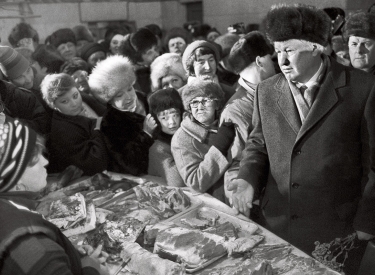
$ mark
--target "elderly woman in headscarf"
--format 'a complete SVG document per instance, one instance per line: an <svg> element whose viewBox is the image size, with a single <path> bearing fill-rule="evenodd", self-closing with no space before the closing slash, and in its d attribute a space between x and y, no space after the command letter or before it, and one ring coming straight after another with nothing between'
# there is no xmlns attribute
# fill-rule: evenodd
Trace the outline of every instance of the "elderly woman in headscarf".
<svg viewBox="0 0 375 275"><path fill-rule="evenodd" d="M43 143L40 137L32 130L16 120L16 121L0 125L0 245L0 274L7 274L49 275L60 274L105 274L100 272L99 258L93 258L86 256L82 258L76 249L56 226L44 219L44 217L34 211L37 206L36 196L47 184L46 179L47 175L45 166L49 163L42 154Z"/></svg>
<svg viewBox="0 0 375 275"><path fill-rule="evenodd" d="M233 124L224 123L222 126L218 127L218 119L219 113L223 106L224 98L224 94L219 85L211 81L202 80L197 78L184 87L182 91L182 98L185 110L189 113L182 122L180 127L174 135L171 142L172 153L181 176L187 186L199 192L206 192L212 195L218 199L224 202L224 183L223 176L225 172L229 167L231 163L227 158L228 151L234 139L235 135Z"/></svg>

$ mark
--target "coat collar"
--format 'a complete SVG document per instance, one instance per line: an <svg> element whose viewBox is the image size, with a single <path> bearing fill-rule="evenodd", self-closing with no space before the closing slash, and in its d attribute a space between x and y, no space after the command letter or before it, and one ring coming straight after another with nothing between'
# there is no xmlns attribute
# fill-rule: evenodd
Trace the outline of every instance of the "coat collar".
<svg viewBox="0 0 375 275"><path fill-rule="evenodd" d="M188 115L187 114L181 124L181 127L184 131L197 140L202 143L206 140L209 130L206 128L194 122L192 116Z"/></svg>

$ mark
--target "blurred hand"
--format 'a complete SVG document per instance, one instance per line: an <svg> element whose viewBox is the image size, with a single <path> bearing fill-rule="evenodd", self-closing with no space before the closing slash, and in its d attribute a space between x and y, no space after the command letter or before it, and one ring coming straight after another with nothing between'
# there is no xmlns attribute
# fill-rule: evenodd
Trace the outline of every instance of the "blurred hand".
<svg viewBox="0 0 375 275"><path fill-rule="evenodd" d="M368 241L375 238L375 236L361 231L356 231L357 235L359 240Z"/></svg>
<svg viewBox="0 0 375 275"><path fill-rule="evenodd" d="M89 266L94 268L99 271L101 275L107 275L108 271L106 267L102 265L101 264L105 263L108 256L108 254L102 251L102 245L100 245L94 250L93 250L91 254L88 254L84 257L81 260L82 267L84 267ZM90 246L81 246L81 251L85 250L87 254L90 249L91 252Z"/></svg>
<svg viewBox="0 0 375 275"><path fill-rule="evenodd" d="M241 179L237 179L232 181L232 182L228 184L227 190L233 192L232 197L232 202L233 206L238 212L243 214L248 217L249 217L250 213L250 209L252 208L252 203L254 195L254 190L252 186L246 181Z"/></svg>
<svg viewBox="0 0 375 275"><path fill-rule="evenodd" d="M148 114L145 119L143 125L143 130L147 133L152 136L155 129L156 129L157 125L157 124L154 118L151 114Z"/></svg>

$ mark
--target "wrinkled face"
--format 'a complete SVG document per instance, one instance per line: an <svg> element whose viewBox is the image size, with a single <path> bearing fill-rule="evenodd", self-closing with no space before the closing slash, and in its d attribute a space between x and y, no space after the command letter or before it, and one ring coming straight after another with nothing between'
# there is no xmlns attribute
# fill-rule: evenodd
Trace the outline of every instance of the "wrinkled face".
<svg viewBox="0 0 375 275"><path fill-rule="evenodd" d="M21 87L27 89L29 89L33 87L34 79L34 73L31 67L29 66L27 70L20 76L16 78L10 81L18 87Z"/></svg>
<svg viewBox="0 0 375 275"><path fill-rule="evenodd" d="M169 52L172 53L176 53L182 55L184 52L187 46L187 45L184 39L180 37L177 37L170 39L168 43Z"/></svg>
<svg viewBox="0 0 375 275"><path fill-rule="evenodd" d="M134 82L130 85L125 81L121 83L120 83L118 87L117 88L118 91L114 97L110 102L114 107L118 109L123 111L134 112L136 108L137 95L133 86L136 83Z"/></svg>
<svg viewBox="0 0 375 275"><path fill-rule="evenodd" d="M112 53L113 54L119 54L119 48L121 44L121 42L124 38L125 36L118 34L116 34L112 39L110 43L110 50Z"/></svg>
<svg viewBox="0 0 375 275"><path fill-rule="evenodd" d="M210 32L207 36L207 41L214 41L218 36L219 38L220 34L216 32Z"/></svg>
<svg viewBox="0 0 375 275"><path fill-rule="evenodd" d="M92 68L95 67L98 62L104 60L106 57L105 53L101 51L97 52L96 52L92 54L91 54L87 61L88 65Z"/></svg>
<svg viewBox="0 0 375 275"><path fill-rule="evenodd" d="M162 131L163 132L167 134L172 135L177 131L180 125L181 121L181 115L178 110L174 108L170 108L170 109L160 112L156 115L161 125Z"/></svg>
<svg viewBox="0 0 375 275"><path fill-rule="evenodd" d="M368 71L375 65L375 40L367 38L359 37L355 36L351 36L348 41L350 60L353 67L361 70Z"/></svg>
<svg viewBox="0 0 375 275"><path fill-rule="evenodd" d="M82 99L80 94L77 88L75 86L63 95L59 96L54 102L54 105L57 110L66 115L75 116L79 114L82 110L83 106L82 105Z"/></svg>
<svg viewBox="0 0 375 275"><path fill-rule="evenodd" d="M317 62L321 63L321 58L316 49L311 46L311 48L301 41L296 39L286 40L288 41L279 42L275 42L274 44L278 59L278 63L282 72L288 80L295 82L305 83L310 80L312 76L316 73L316 66Z"/></svg>
<svg viewBox="0 0 375 275"><path fill-rule="evenodd" d="M77 51L76 46L75 44L71 42L67 42L67 43L60 44L57 48L57 49L62 57L63 57L65 61L68 61L74 57L78 56L77 55Z"/></svg>
<svg viewBox="0 0 375 275"><path fill-rule="evenodd" d="M173 88L177 90L182 87L185 83L182 78L176 75L172 74L167 76L166 76L161 79L161 84L163 89L169 88Z"/></svg>
<svg viewBox="0 0 375 275"><path fill-rule="evenodd" d="M204 125L208 126L212 124L215 120L215 115L217 107L217 103L216 99L214 99L203 97L195 97L190 103L191 112L193 116L196 120Z"/></svg>
<svg viewBox="0 0 375 275"><path fill-rule="evenodd" d="M204 80L211 80L215 77L216 73L217 65L213 54L208 54L204 55L198 55L196 60L193 64L196 77L200 78Z"/></svg>
<svg viewBox="0 0 375 275"><path fill-rule="evenodd" d="M89 93L90 90L88 82L88 74L86 71L80 70L78 70L72 74L72 78L73 78L77 85L78 90L81 92Z"/></svg>
<svg viewBox="0 0 375 275"><path fill-rule="evenodd" d="M141 58L142 56L143 62L140 63L147 66L149 66L160 54L158 50L157 45L154 45L154 46L146 51L147 52L142 53Z"/></svg>
<svg viewBox="0 0 375 275"><path fill-rule="evenodd" d="M22 176L19 181L21 183L26 186L26 190L34 192L38 192L42 190L47 184L47 172L45 167L46 167L49 162L48 161L42 154L39 154L37 163L31 167L27 166Z"/></svg>

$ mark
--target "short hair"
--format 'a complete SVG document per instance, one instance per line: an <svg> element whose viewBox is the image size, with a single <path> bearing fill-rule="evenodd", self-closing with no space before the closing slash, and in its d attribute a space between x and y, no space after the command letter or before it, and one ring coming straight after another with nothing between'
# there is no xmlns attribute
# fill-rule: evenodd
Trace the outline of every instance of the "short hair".
<svg viewBox="0 0 375 275"><path fill-rule="evenodd" d="M41 90L43 98L49 107L54 108L54 103L57 98L63 95L69 91L74 87L76 87L76 84L73 78L69 75L65 73L59 73L57 74L50 74L46 76L43 80L41 84Z"/></svg>
<svg viewBox="0 0 375 275"><path fill-rule="evenodd" d="M191 76L195 76L194 66L194 62L197 61L198 57L198 56L212 54L216 62L216 64L218 64L218 60L217 60L215 52L211 49L203 46L196 49L195 50L192 55L189 56L186 61L186 66L188 69L188 74Z"/></svg>
<svg viewBox="0 0 375 275"><path fill-rule="evenodd" d="M50 74L55 73L59 73L60 71L60 67L64 64L64 60L54 47L50 45L39 45L32 55L32 59L37 62L38 62L41 67L46 67L47 69L46 73Z"/></svg>

